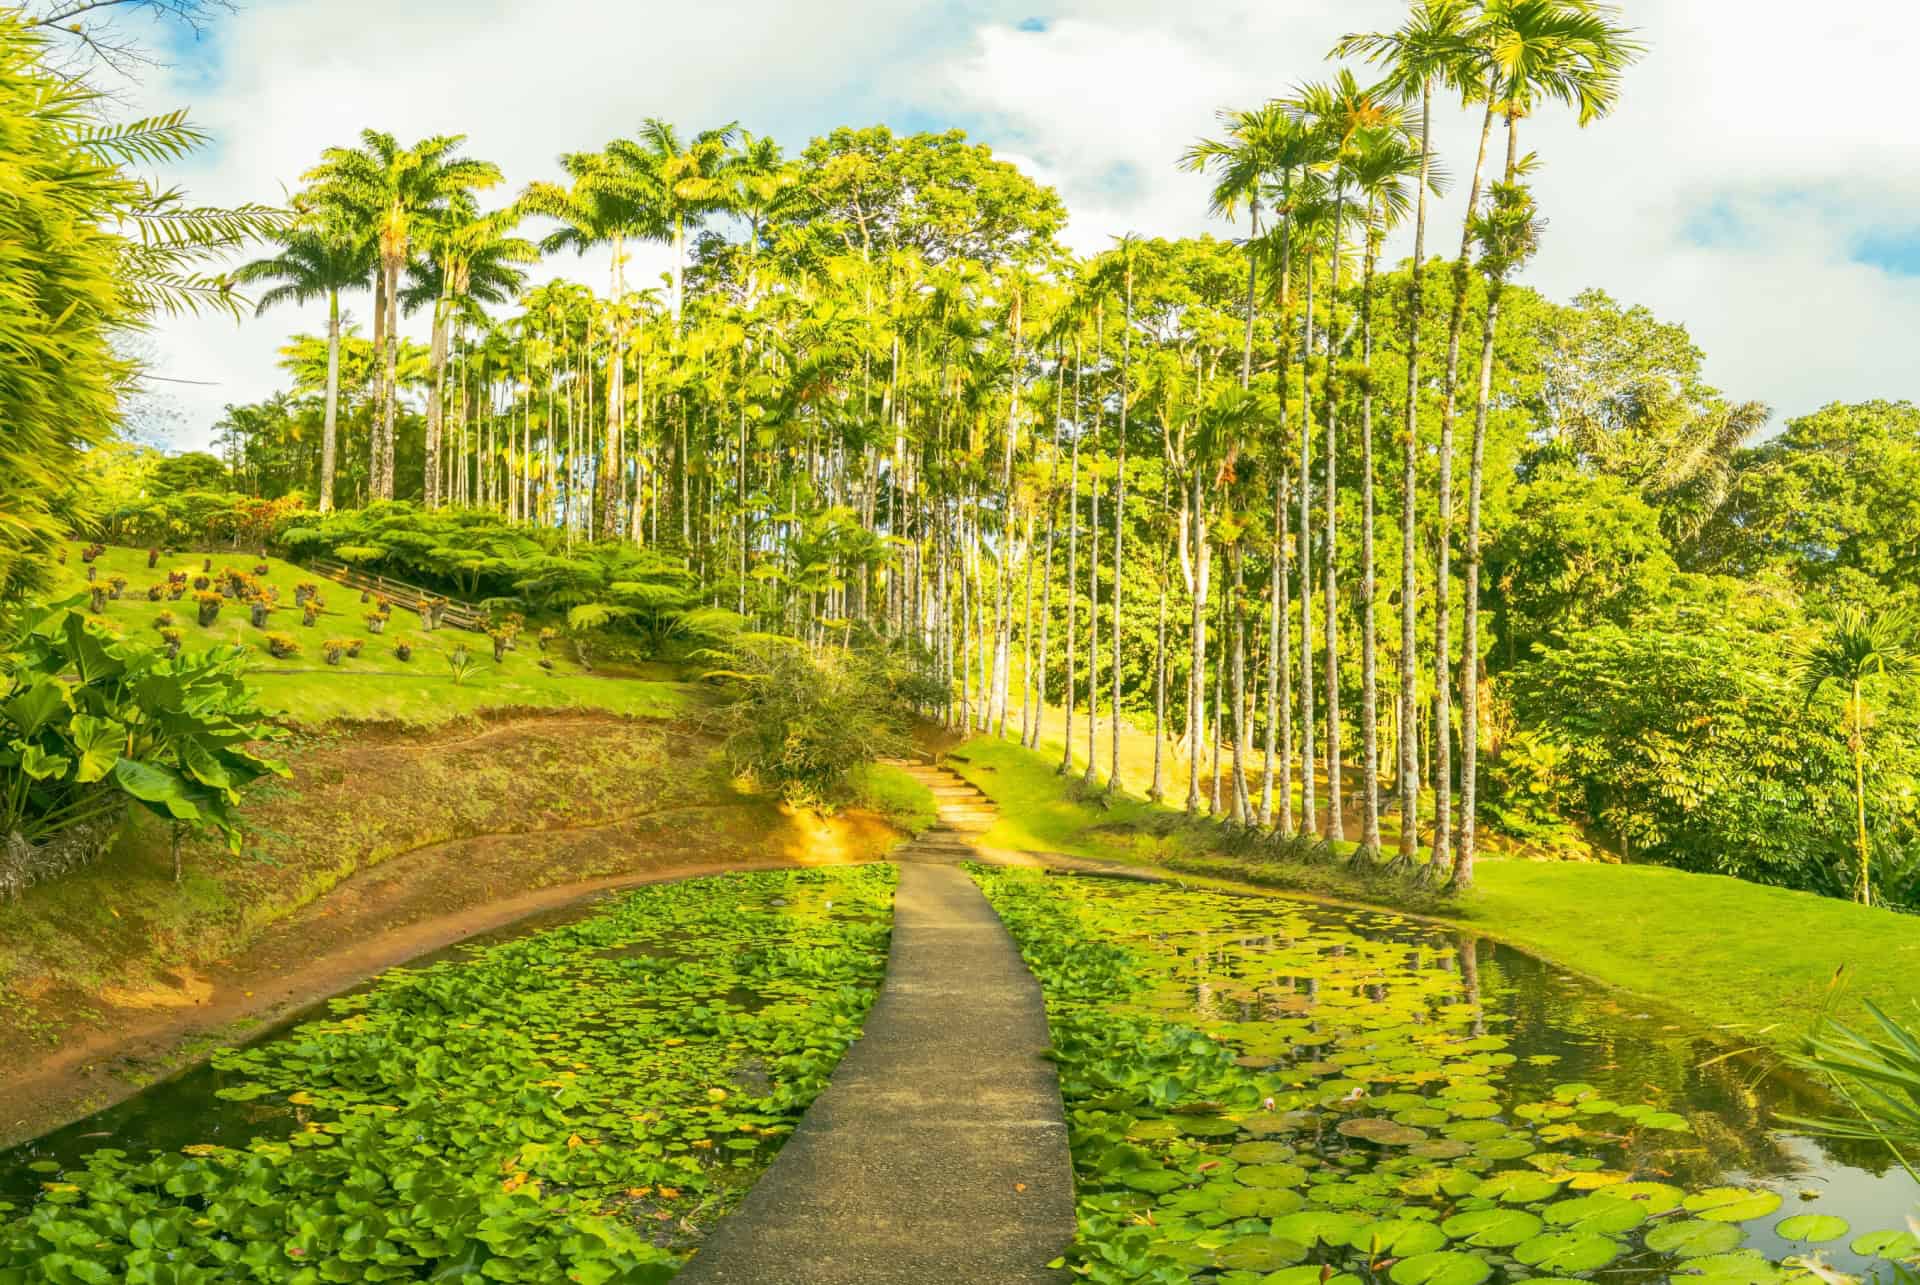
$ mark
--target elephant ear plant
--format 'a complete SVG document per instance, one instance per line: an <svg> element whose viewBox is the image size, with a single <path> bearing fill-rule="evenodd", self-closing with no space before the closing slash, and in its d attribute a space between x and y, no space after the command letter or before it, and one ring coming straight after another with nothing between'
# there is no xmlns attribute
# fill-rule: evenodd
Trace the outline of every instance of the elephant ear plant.
<svg viewBox="0 0 1920 1285"><path fill-rule="evenodd" d="M218 833L238 852L243 832L235 809L243 787L266 774L287 775L285 766L255 748L285 735L267 722L240 678L247 659L238 648L218 647L170 657L162 650L116 638L85 618L71 600L30 610L21 617L0 663L0 894L8 895L99 856L111 842L130 806L141 806L172 824L175 880L180 876L179 841L186 832Z"/></svg>

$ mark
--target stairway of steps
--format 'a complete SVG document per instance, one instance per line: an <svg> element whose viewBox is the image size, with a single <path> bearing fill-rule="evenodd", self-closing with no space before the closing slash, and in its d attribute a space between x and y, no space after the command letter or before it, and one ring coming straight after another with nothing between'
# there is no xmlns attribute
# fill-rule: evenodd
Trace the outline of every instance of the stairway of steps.
<svg viewBox="0 0 1920 1285"><path fill-rule="evenodd" d="M897 759L884 761L928 787L936 806L936 822L898 854L899 859L955 863L976 858L978 837L992 829L999 819L998 809L987 796L951 770L925 760Z"/></svg>

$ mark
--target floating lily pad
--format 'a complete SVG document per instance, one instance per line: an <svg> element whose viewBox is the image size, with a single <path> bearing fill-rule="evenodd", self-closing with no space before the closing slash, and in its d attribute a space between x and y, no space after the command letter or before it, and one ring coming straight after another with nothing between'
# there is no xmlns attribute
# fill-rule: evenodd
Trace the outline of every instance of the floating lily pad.
<svg viewBox="0 0 1920 1285"><path fill-rule="evenodd" d="M1754 1250L1743 1250L1738 1252L1697 1258L1685 1261L1673 1274L1673 1280L1690 1281L1700 1278L1715 1285L1776 1285L1786 1274Z"/></svg>
<svg viewBox="0 0 1920 1285"><path fill-rule="evenodd" d="M1803 1214L1786 1218L1776 1225L1775 1232L1784 1240L1814 1244L1839 1240L1847 1236L1852 1229L1844 1219L1830 1215L1812 1214Z"/></svg>
<svg viewBox="0 0 1920 1285"><path fill-rule="evenodd" d="M1682 1189L1671 1185L1657 1182L1626 1182L1609 1187L1606 1193L1615 1198L1630 1200L1642 1205L1650 1215L1665 1214L1681 1206L1685 1195Z"/></svg>
<svg viewBox="0 0 1920 1285"><path fill-rule="evenodd" d="M1234 1218L1252 1217L1273 1218L1292 1213L1304 1206L1304 1199L1297 1191L1281 1188L1241 1187L1220 1197L1218 1207L1222 1213Z"/></svg>
<svg viewBox="0 0 1920 1285"><path fill-rule="evenodd" d="M1684 1208L1701 1218L1713 1221L1738 1222L1763 1217L1776 1211L1781 1203L1781 1196L1769 1190L1721 1187L1708 1189L1687 1197L1683 1202Z"/></svg>
<svg viewBox="0 0 1920 1285"><path fill-rule="evenodd" d="M1508 1204L1529 1204L1548 1199L1557 1193L1559 1185L1547 1176L1527 1170L1512 1170L1497 1174L1478 1185L1473 1192L1475 1196Z"/></svg>
<svg viewBox="0 0 1920 1285"><path fill-rule="evenodd" d="M1380 1146L1397 1147L1408 1146L1425 1141L1429 1137L1423 1130L1376 1117L1342 1120L1336 1127L1340 1135L1369 1142Z"/></svg>
<svg viewBox="0 0 1920 1285"><path fill-rule="evenodd" d="M1489 1248L1505 1248L1517 1245L1538 1235L1543 1229L1542 1219L1530 1213L1514 1209L1483 1209L1455 1215L1441 1223L1441 1230L1449 1237L1465 1244Z"/></svg>
<svg viewBox="0 0 1920 1285"><path fill-rule="evenodd" d="M1515 1258L1526 1265L1556 1272L1576 1273L1595 1270L1611 1262L1622 1251L1619 1243L1609 1237L1591 1232L1569 1231L1543 1234L1521 1243L1513 1249Z"/></svg>
<svg viewBox="0 0 1920 1285"><path fill-rule="evenodd" d="M1269 1236L1241 1238L1220 1249L1214 1256L1215 1263L1220 1267L1258 1271L1271 1271L1300 1262L1307 1254L1306 1248L1299 1243Z"/></svg>
<svg viewBox="0 0 1920 1285"><path fill-rule="evenodd" d="M1408 1219L1389 1219L1369 1223L1354 1230L1345 1240L1348 1245L1364 1254L1371 1261L1392 1258L1405 1258L1442 1249L1449 1238L1431 1222Z"/></svg>
<svg viewBox="0 0 1920 1285"><path fill-rule="evenodd" d="M1240 1167L1233 1175L1236 1181L1249 1187L1295 1187L1306 1181L1307 1171L1296 1164L1279 1163L1247 1165Z"/></svg>
<svg viewBox="0 0 1920 1285"><path fill-rule="evenodd" d="M1439 1251L1407 1257L1395 1264L1390 1273L1394 1285L1481 1285L1492 1273L1492 1268L1485 1259L1473 1254L1456 1251Z"/></svg>
<svg viewBox="0 0 1920 1285"><path fill-rule="evenodd" d="M1911 1231L1882 1231L1868 1232L1855 1239L1850 1246L1851 1251L1856 1254L1895 1260L1903 1260L1920 1254L1920 1240Z"/></svg>
<svg viewBox="0 0 1920 1285"><path fill-rule="evenodd" d="M1270 1230L1274 1236L1308 1245L1323 1243L1333 1245L1344 1244L1348 1235L1361 1224L1361 1220L1349 1214L1325 1210L1304 1210L1274 1220Z"/></svg>
<svg viewBox="0 0 1920 1285"><path fill-rule="evenodd" d="M1541 1211L1548 1224L1573 1230L1610 1235L1625 1232L1640 1225L1648 1216L1644 1206L1605 1194L1585 1196L1556 1202Z"/></svg>
<svg viewBox="0 0 1920 1285"><path fill-rule="evenodd" d="M1666 1223L1648 1232L1645 1241L1648 1248L1660 1253L1671 1253L1683 1258L1694 1258L1725 1253L1738 1247L1746 1234L1732 1223L1690 1219Z"/></svg>

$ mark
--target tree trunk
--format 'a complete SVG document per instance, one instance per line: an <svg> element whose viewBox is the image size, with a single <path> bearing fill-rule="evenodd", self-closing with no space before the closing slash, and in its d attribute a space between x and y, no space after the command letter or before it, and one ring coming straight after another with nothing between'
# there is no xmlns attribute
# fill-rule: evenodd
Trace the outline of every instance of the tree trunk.
<svg viewBox="0 0 1920 1285"><path fill-rule="evenodd" d="M328 348L322 447L318 502L318 511L323 514L332 511L337 458L337 434L341 325L338 290L329 290Z"/></svg>
<svg viewBox="0 0 1920 1285"><path fill-rule="evenodd" d="M1376 585L1374 523L1375 519L1372 358L1372 305L1375 264L1373 232L1374 214L1370 203L1367 223L1368 237L1362 292L1362 363L1368 377L1362 391L1362 516L1361 539L1363 792L1364 796L1361 850L1370 859L1377 857L1381 844L1380 833L1379 744L1377 694L1377 654Z"/></svg>
<svg viewBox="0 0 1920 1285"><path fill-rule="evenodd" d="M451 287L444 288L434 310L430 345L431 391L428 401L424 454L423 503L428 510L438 509L441 502L438 462L443 426L443 395L447 357L447 326ZM445 270L447 278L451 280L452 270L449 264Z"/></svg>
<svg viewBox="0 0 1920 1285"><path fill-rule="evenodd" d="M1301 600L1301 739L1303 831L1317 835L1321 833L1316 803L1316 755L1314 737L1313 639L1314 631L1312 610L1314 569L1311 547L1311 442L1315 423L1311 410L1310 386L1313 351L1313 309L1315 293L1315 265L1309 252L1302 371L1302 416L1300 439L1299 557Z"/></svg>
<svg viewBox="0 0 1920 1285"><path fill-rule="evenodd" d="M1185 809L1189 816L1197 816L1201 801L1199 779L1205 744L1205 665L1206 655L1205 612L1210 564L1210 553L1203 509L1205 496L1201 467L1196 460L1192 466L1188 504L1189 539L1192 559L1190 642L1190 666L1187 720L1190 743L1188 795Z"/></svg>
<svg viewBox="0 0 1920 1285"><path fill-rule="evenodd" d="M1337 457L1339 398L1337 387L1339 330L1338 315L1345 195L1343 185L1336 196L1329 292L1329 322L1326 334L1327 353L1326 374L1327 430L1325 460L1325 548L1324 552L1325 594L1324 598L1326 746L1329 820L1326 834L1335 841L1344 840L1342 746L1340 719L1337 574Z"/></svg>
<svg viewBox="0 0 1920 1285"><path fill-rule="evenodd" d="M1067 624L1067 651L1065 677L1063 756L1058 770L1062 774L1071 773L1072 767L1073 726L1077 683L1077 606L1075 599L1078 591L1077 550L1078 461L1080 442L1083 435L1081 366L1078 336L1075 338L1075 428L1070 467L1070 492L1067 516L1069 555L1066 610Z"/></svg>
<svg viewBox="0 0 1920 1285"><path fill-rule="evenodd" d="M1421 160L1409 305L1407 377L1402 448L1401 659L1396 737L1400 835L1398 859L1404 864L1413 863L1417 852L1419 772L1417 758L1417 622L1416 517L1421 322L1424 308L1423 281L1430 166L1431 82L1422 86L1422 129Z"/></svg>
<svg viewBox="0 0 1920 1285"><path fill-rule="evenodd" d="M1114 500L1112 564L1113 568L1112 632L1113 668L1111 698L1111 769L1105 790L1110 796L1119 790L1121 772L1121 702L1123 675L1121 660L1123 575L1123 541L1126 487L1127 436L1130 389L1130 363L1133 314L1133 288L1130 256L1125 273L1125 298L1115 495Z"/></svg>
<svg viewBox="0 0 1920 1285"><path fill-rule="evenodd" d="M1850 745L1853 762L1856 812L1856 842L1859 865L1853 898L1860 904L1866 905L1871 903L1871 876L1869 838L1866 823L1866 797L1864 785L1864 731L1861 707L1861 685L1857 676L1852 683L1851 715L1853 724Z"/></svg>
<svg viewBox="0 0 1920 1285"><path fill-rule="evenodd" d="M1453 268L1453 294L1439 446L1438 517L1434 667L1436 689L1434 776L1435 795L1433 853L1430 869L1435 876L1451 872L1451 736L1450 549L1453 523L1452 462L1460 351L1468 294L1473 219L1478 207L1488 142L1494 117L1494 95L1489 94L1470 191L1460 255Z"/></svg>

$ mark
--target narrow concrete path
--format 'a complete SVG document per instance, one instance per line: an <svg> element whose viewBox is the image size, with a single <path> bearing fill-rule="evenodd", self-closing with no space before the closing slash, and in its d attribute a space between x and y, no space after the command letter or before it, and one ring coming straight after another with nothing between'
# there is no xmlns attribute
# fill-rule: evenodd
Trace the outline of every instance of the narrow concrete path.
<svg viewBox="0 0 1920 1285"><path fill-rule="evenodd" d="M689 1285L1035 1285L1060 1279L1043 1266L1066 1248L1074 1232L1073 1186L1062 1107L1054 1067L1040 1057L1049 1044L1042 994L1001 923L963 870L910 860L901 865L887 978L863 1031L772 1166L677 1279Z"/></svg>

